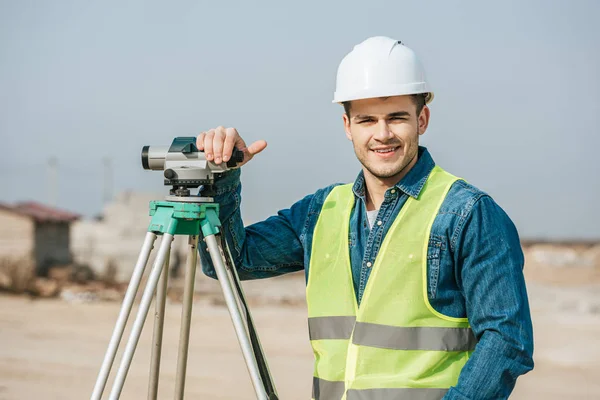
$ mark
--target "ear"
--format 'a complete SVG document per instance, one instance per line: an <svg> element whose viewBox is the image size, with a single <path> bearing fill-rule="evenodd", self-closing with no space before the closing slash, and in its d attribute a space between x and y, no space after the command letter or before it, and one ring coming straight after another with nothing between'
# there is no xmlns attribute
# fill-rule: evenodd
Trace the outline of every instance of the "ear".
<svg viewBox="0 0 600 400"><path fill-rule="evenodd" d="M344 130L345 129L346 136L348 139L348 140L352 141L352 136L350 128L350 120L345 112L343 115Z"/></svg>
<svg viewBox="0 0 600 400"><path fill-rule="evenodd" d="M418 129L419 135L420 135L424 134L428 126L430 119L430 110L426 104L421 111L420 115L419 115L417 123L418 123Z"/></svg>

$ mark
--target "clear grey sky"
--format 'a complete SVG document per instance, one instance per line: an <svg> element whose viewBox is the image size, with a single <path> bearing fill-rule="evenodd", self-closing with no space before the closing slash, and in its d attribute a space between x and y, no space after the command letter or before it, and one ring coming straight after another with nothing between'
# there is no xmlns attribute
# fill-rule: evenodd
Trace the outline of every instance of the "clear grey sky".
<svg viewBox="0 0 600 400"><path fill-rule="evenodd" d="M598 1L353 1L263 1L259 7L248 2L188 1L0 1L0 201L48 200L46 163L50 156L59 158L59 206L88 215L98 214L102 206L102 158L111 157L114 167L114 191L133 190L162 193L162 174L141 169L140 152L143 145L168 145L174 136L191 136L217 125L236 126L248 142L265 138L270 146L243 169L243 215L248 222L263 219L329 183L353 181L360 167L343 132L341 106L331 103L338 63L353 46L370 36L384 35L399 39L415 50L423 62L435 92L431 124L422 141L439 165L490 193L514 220L523 238L600 238L600 167L597 160L600 147L600 37Z"/></svg>

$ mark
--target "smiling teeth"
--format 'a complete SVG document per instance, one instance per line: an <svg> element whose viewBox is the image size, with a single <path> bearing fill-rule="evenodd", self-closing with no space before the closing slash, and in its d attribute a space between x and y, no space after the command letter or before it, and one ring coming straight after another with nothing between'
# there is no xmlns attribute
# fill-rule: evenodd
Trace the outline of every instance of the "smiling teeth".
<svg viewBox="0 0 600 400"><path fill-rule="evenodd" d="M384 150L374 150L375 152L382 153L386 153L391 152L395 149L386 149Z"/></svg>

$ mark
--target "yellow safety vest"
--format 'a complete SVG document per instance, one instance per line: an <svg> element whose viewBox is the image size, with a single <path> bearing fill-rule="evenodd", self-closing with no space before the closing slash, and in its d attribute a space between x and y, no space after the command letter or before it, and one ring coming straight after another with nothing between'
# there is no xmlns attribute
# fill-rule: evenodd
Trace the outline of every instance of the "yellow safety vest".
<svg viewBox="0 0 600 400"><path fill-rule="evenodd" d="M348 244L349 221L354 202L351 184L335 187L325 200L315 228L307 287L307 296L310 338L315 358L313 385L313 400L328 400L441 399L451 386L456 384L461 370L474 350L476 342L467 318L454 318L438 313L429 303L427 293L427 254L430 229L441 205L450 188L457 178L436 166L432 171L418 198L409 198L387 233L372 268L360 307L358 307L353 287Z"/></svg>

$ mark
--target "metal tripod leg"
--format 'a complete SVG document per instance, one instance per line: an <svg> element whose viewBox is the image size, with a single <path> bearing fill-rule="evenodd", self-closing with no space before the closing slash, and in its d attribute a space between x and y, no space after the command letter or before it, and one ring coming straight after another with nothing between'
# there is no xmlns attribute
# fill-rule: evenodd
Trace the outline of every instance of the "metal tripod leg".
<svg viewBox="0 0 600 400"><path fill-rule="evenodd" d="M179 400L183 399L186 375L186 371L188 354L190 329L192 314L193 299L197 261L197 255L198 235L191 235L189 238L189 250L186 264L184 296L183 299L179 345L177 366L176 379L175 394L174 398Z"/></svg>
<svg viewBox="0 0 600 400"><path fill-rule="evenodd" d="M147 400L155 400L157 399L160 368L164 319L166 300L167 295L169 271L170 249L169 249L160 278L156 292L155 307L155 314L153 335L151 357L150 375Z"/></svg>
<svg viewBox="0 0 600 400"><path fill-rule="evenodd" d="M225 256L228 266L228 274L231 284L236 290L239 307L245 315L244 321L249 334L254 353L264 388L270 400L278 400L278 396L276 390L266 359L265 355L252 318L250 311L248 307L240 280L228 245L225 239L221 235L221 249Z"/></svg>
<svg viewBox="0 0 600 400"><path fill-rule="evenodd" d="M253 353L252 348L244 320L242 315L228 275L224 261L224 256L221 252L216 239L215 235L207 235L205 239L222 290L241 349L258 399L263 400L268 399L261 379L259 370Z"/></svg>
<svg viewBox="0 0 600 400"><path fill-rule="evenodd" d="M150 274L140 303L138 312L131 331L113 386L109 399L112 400L117 400L121 393L140 335L155 291L168 253L169 253L171 244L173 240L173 235L165 233L162 240L157 256ZM171 223L177 225L176 220L172 220Z"/></svg>
<svg viewBox="0 0 600 400"><path fill-rule="evenodd" d="M153 232L148 232L146 236L136 264L121 307L119 315L108 346L93 392L91 396L91 400L100 400L102 396L120 342L137 292L152 249L157 236Z"/></svg>

